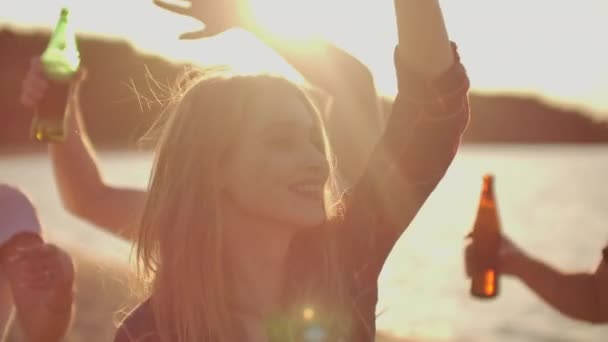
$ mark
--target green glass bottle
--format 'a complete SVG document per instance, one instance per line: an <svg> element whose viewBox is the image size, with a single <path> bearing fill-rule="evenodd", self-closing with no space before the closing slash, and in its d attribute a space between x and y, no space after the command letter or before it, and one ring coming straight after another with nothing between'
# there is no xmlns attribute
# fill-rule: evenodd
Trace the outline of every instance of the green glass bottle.
<svg viewBox="0 0 608 342"><path fill-rule="evenodd" d="M65 137L65 115L70 85L80 65L80 56L76 41L76 35L69 21L69 9L65 7L61 9L59 19L51 36L47 47L41 57L41 61L43 72L49 82L49 86L44 97L39 104L33 119L31 130L32 137L39 141L54 142L63 141Z"/></svg>

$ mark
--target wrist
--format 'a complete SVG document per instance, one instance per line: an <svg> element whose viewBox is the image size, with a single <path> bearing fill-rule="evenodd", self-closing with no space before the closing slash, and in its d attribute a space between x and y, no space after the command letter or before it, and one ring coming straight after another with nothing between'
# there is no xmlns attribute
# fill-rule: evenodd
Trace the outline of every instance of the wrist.
<svg viewBox="0 0 608 342"><path fill-rule="evenodd" d="M68 288L63 288L53 291L46 303L46 308L49 312L56 313L65 313L71 311L73 305L74 299L74 291L71 286Z"/></svg>
<svg viewBox="0 0 608 342"><path fill-rule="evenodd" d="M504 274L512 276L518 276L529 258L522 252L518 250L509 250L511 251L499 253L499 257L501 272Z"/></svg>

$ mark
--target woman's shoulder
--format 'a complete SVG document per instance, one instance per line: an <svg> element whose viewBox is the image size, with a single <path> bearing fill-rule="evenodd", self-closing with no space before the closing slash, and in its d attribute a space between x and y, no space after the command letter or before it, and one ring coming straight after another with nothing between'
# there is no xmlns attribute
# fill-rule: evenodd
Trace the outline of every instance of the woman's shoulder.
<svg viewBox="0 0 608 342"><path fill-rule="evenodd" d="M148 299L130 312L121 323L116 333L114 342L159 342L160 340L156 330L155 322L149 300Z"/></svg>

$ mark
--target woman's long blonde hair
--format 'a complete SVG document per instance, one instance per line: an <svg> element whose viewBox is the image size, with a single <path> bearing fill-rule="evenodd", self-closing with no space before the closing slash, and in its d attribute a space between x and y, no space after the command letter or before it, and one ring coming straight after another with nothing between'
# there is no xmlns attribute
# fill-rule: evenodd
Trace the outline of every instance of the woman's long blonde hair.
<svg viewBox="0 0 608 342"><path fill-rule="evenodd" d="M138 275L147 285L157 330L163 342L235 341L234 324L229 308L230 296L223 247L224 233L222 228L218 181L221 161L238 136L239 127L247 123L247 111L251 109L255 99L295 94L320 120L320 113L302 88L282 78L268 75L253 75L241 76L217 74L194 79L165 121L156 148L156 155L135 252L138 260ZM324 228L319 242L323 265L319 265L317 282L335 298L344 299L345 293L335 243L329 228ZM337 213L339 195L333 177L329 178L326 200L329 216ZM327 155L331 156L325 135Z"/></svg>

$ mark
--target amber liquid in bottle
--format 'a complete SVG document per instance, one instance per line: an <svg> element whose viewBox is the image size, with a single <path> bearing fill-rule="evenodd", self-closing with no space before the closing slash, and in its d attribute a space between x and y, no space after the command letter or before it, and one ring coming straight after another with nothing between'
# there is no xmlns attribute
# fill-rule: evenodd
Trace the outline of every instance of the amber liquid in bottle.
<svg viewBox="0 0 608 342"><path fill-rule="evenodd" d="M66 109L70 84L53 81L48 81L49 86L44 97L40 102L35 114L34 120L32 123L32 134L35 139L39 141L44 141L55 142L64 140L65 122L65 113Z"/></svg>
<svg viewBox="0 0 608 342"><path fill-rule="evenodd" d="M494 179L492 175L485 175L483 179L483 186L480 201L474 226L471 236L473 240L473 256L479 268L472 276L470 293L475 297L486 299L493 298L497 296L499 292L499 278L500 274L498 258L498 250L500 246L500 225L497 210L494 191Z"/></svg>

